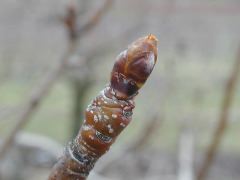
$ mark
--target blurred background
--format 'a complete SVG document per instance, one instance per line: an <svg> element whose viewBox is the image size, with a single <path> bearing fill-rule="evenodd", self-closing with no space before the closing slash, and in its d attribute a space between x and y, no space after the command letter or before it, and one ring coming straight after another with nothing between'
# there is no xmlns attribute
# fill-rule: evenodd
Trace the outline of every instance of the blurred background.
<svg viewBox="0 0 240 180"><path fill-rule="evenodd" d="M116 56L134 40L150 33L156 35L159 40L158 61L151 76L136 98L136 106L131 124L125 129L109 152L98 161L89 179L104 180L195 180L240 180L240 83L239 79L240 63L240 2L236 0L122 0L50 0L33 1L29 0L0 0L0 7L0 159L0 180L46 180L51 168L63 151L63 147L76 135L83 119L82 113L89 103L109 81L110 73Z"/></svg>

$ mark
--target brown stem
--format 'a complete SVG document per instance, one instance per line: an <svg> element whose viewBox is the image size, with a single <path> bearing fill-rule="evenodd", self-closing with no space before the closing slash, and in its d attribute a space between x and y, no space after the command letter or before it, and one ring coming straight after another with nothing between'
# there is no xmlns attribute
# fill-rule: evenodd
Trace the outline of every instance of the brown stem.
<svg viewBox="0 0 240 180"><path fill-rule="evenodd" d="M230 109L232 104L237 85L238 78L240 71L240 50L239 50L237 58L230 76L227 82L223 102L222 104L220 117L212 140L209 147L208 148L206 154L205 154L203 163L197 176L197 180L205 180L208 174L210 168L215 158L221 142L228 125Z"/></svg>
<svg viewBox="0 0 240 180"><path fill-rule="evenodd" d="M85 119L76 138L66 147L66 151L54 167L54 168L49 177L49 180L70 180L79 179L83 180L87 178L88 175L93 168L98 159L107 152L118 136L131 121L132 117L132 111L134 107L134 99L140 89L148 78L152 71L157 60L157 41L156 37L152 35L148 35L133 42L127 49L120 53L113 67L110 80L110 84L102 90L98 96L91 101L85 112Z"/></svg>

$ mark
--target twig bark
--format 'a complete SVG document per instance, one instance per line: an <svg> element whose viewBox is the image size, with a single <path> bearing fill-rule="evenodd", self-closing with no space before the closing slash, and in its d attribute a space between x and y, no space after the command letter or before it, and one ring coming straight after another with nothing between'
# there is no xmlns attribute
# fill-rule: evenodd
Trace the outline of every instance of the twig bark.
<svg viewBox="0 0 240 180"><path fill-rule="evenodd" d="M73 179L85 180L99 158L107 152L118 136L131 121L132 111L135 106L134 103L134 98L138 93L138 91L146 81L151 73L157 60L157 38L151 34L133 42L127 49L120 53L113 67L109 85L102 90L100 94L94 99L85 111L85 119L76 138L66 147L66 151L54 167L49 177L49 180L53 180L62 179L62 180ZM127 54L123 54L124 51ZM144 59L142 53L144 53Z"/></svg>
<svg viewBox="0 0 240 180"><path fill-rule="evenodd" d="M9 148L10 148L14 141L14 139L17 134L24 126L30 119L34 112L39 106L44 97L46 96L60 75L69 59L73 54L75 51L77 47L77 43L81 37L87 33L91 28L95 27L101 18L107 8L105 7L109 7L111 0L106 0L103 6L95 12L93 16L89 19L88 23L87 23L79 28L80 29L77 35L69 41L69 46L62 58L60 59L58 64L54 69L50 70L50 71L43 81L36 89L37 90L34 89L32 94L27 102L23 107L23 111L22 112L18 117L17 122L3 143L0 150L0 159L3 158ZM74 19L72 19L73 21L71 22L70 22L73 28L75 25L74 23ZM69 17L70 18L71 18L75 18L70 12ZM69 29L69 33L71 30L73 29Z"/></svg>
<svg viewBox="0 0 240 180"><path fill-rule="evenodd" d="M240 72L240 49L239 49L237 58L230 76L227 82L223 101L220 113L220 117L212 140L210 144L204 157L204 160L202 165L197 176L197 180L205 180L208 174L210 168L215 158L221 142L228 125L230 109L232 104L237 85L238 79Z"/></svg>

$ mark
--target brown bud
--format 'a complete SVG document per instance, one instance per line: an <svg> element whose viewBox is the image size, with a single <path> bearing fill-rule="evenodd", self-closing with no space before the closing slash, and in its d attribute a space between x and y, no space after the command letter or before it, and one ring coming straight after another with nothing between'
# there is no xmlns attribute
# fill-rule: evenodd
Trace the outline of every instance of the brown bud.
<svg viewBox="0 0 240 180"><path fill-rule="evenodd" d="M157 38L151 34L145 37L140 38L131 44L128 49L120 53L115 64L114 65L113 70L111 76L111 86L115 91L117 93L117 97L121 99L126 99L130 98L135 95L145 82L152 71L157 60Z"/></svg>

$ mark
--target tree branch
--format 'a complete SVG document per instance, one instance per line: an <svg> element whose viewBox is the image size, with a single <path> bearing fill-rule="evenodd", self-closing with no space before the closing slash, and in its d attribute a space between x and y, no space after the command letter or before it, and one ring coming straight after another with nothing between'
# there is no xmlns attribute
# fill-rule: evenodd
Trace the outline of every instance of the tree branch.
<svg viewBox="0 0 240 180"><path fill-rule="evenodd" d="M79 38L84 35L85 35L85 33L89 31L95 27L103 16L107 11L112 4L113 0L105 0L104 4L96 11L86 23L82 25L78 28L77 33L78 38Z"/></svg>
<svg viewBox="0 0 240 180"><path fill-rule="evenodd" d="M118 56L112 71L109 85L103 89L99 95L90 103L85 112L85 119L76 138L68 144L65 152L55 165L49 177L49 180L66 179L77 179L85 180L99 158L107 152L118 136L131 121L132 111L135 106L133 98L137 95L139 90L143 84L148 78L157 60L157 38L151 34L133 42L128 48L124 57ZM146 57L142 58L142 53L147 53ZM138 62L136 66L130 66L136 62ZM130 72L135 72L134 76L131 76ZM147 72L142 72L145 68Z"/></svg>
<svg viewBox="0 0 240 180"><path fill-rule="evenodd" d="M238 78L240 73L240 49L239 49L237 58L230 76L227 82L226 86L225 93L221 109L220 117L212 140L210 144L204 157L204 160L202 165L197 176L197 180L205 180L211 166L215 158L221 142L228 125L230 109L233 101L234 95L236 91Z"/></svg>

